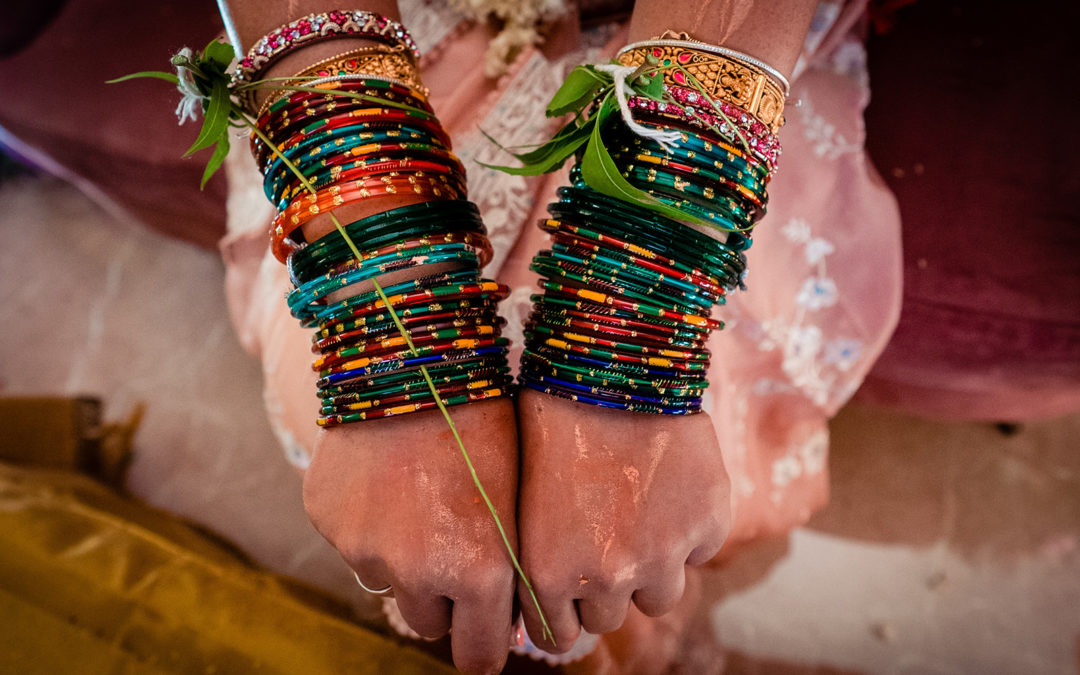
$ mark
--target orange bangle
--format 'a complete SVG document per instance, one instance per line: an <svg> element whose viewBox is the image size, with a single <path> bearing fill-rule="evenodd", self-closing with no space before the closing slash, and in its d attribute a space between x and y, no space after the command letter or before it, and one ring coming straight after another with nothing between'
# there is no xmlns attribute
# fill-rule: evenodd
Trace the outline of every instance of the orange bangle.
<svg viewBox="0 0 1080 675"><path fill-rule="evenodd" d="M344 185L336 184L322 190L315 195L308 195L294 201L276 216L271 225L271 248L278 260L285 263L289 252L297 246L288 240L290 235L317 215L330 212L342 205L358 201L403 194L414 194L427 197L431 200L448 200L464 198L467 193L464 184L459 179L450 180L445 176L431 177L418 171L419 176L385 176L380 179L374 179L353 181Z"/></svg>

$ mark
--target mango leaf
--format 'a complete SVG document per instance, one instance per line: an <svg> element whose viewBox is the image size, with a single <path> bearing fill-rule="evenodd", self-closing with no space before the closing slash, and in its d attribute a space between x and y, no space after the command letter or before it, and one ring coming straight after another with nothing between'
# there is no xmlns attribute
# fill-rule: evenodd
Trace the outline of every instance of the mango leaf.
<svg viewBox="0 0 1080 675"><path fill-rule="evenodd" d="M513 175L536 176L553 171L559 168L590 138L594 122L590 120L580 127L576 127L571 133L562 135L531 152L514 156L523 161L524 167L513 167L494 165L478 162L482 166L504 172ZM530 157L527 162L524 157Z"/></svg>
<svg viewBox="0 0 1080 675"><path fill-rule="evenodd" d="M651 75L643 75L640 79L644 85L641 90L643 96L658 101L662 100L663 92L663 76L659 73L655 73Z"/></svg>
<svg viewBox="0 0 1080 675"><path fill-rule="evenodd" d="M573 69L549 103L545 111L547 117L557 117L569 112L578 112L595 97L598 90L602 87L612 84L611 77L601 73L589 66L578 66Z"/></svg>
<svg viewBox="0 0 1080 675"><path fill-rule="evenodd" d="M587 119L582 122L575 118L562 127L551 139L537 146L532 150L524 153L515 153L502 146L488 135L490 140L502 149L507 151L524 164L532 164L542 161L559 148L563 143L577 138L581 134L582 126L591 131L591 121Z"/></svg>
<svg viewBox="0 0 1080 675"><path fill-rule="evenodd" d="M107 84L117 83L139 78L155 78L164 80L170 82L176 86L179 82L177 76L173 73L158 71L142 71L106 81Z"/></svg>
<svg viewBox="0 0 1080 675"><path fill-rule="evenodd" d="M200 185L200 189L204 188L206 183L220 167L224 161L229 151L229 139L227 130L223 132L218 140L213 153L204 171Z"/></svg>
<svg viewBox="0 0 1080 675"><path fill-rule="evenodd" d="M215 39L209 43L202 53L202 60L213 64L219 67L222 73L226 72L231 64L234 57L234 51L232 46L225 42Z"/></svg>
<svg viewBox="0 0 1080 675"><path fill-rule="evenodd" d="M195 142L185 153L186 156L211 145L227 131L229 118L232 106L227 82L223 80L214 80L209 103L205 112L203 125Z"/></svg>
<svg viewBox="0 0 1080 675"><path fill-rule="evenodd" d="M622 175L603 142L601 131L603 123L618 106L613 95L605 99L596 116L597 121L593 129L580 166L583 179L589 187L602 194L634 204L679 222L693 222L712 226L707 222L661 202L652 196L630 184Z"/></svg>

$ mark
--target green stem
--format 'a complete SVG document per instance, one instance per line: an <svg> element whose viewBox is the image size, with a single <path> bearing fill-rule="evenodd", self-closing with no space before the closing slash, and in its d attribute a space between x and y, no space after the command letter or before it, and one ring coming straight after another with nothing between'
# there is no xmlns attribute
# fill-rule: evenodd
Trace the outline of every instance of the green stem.
<svg viewBox="0 0 1080 675"><path fill-rule="evenodd" d="M484 488L458 431L426 367L421 365L420 370L439 409L447 423L460 449L475 485L493 518L516 572L520 577L528 590L536 608L546 636L555 644L554 638L530 581L521 567L507 534L495 507ZM316 191L314 187L291 162L282 155L268 138L244 115L239 115L256 136L265 143L287 166L310 193L314 195ZM377 294L389 312L395 325L414 356L419 355L409 332L404 326L381 286L373 277L372 282ZM334 213L328 213L330 218L359 263L363 256Z"/></svg>

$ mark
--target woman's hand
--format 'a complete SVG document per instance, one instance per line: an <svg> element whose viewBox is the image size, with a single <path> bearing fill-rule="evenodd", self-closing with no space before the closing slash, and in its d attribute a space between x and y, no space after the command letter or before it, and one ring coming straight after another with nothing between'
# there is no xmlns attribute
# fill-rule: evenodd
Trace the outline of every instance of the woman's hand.
<svg viewBox="0 0 1080 675"><path fill-rule="evenodd" d="M498 672L504 664L510 642L514 573L508 554L491 515L474 484L460 450L440 412L433 411L346 425L320 433L304 483L304 505L317 530L337 549L367 587L377 589L391 585L403 618L422 637L437 638L451 632L454 663L465 672ZM518 450L513 407L508 398L450 408L450 413L486 491L495 506L512 544L516 546L515 517Z"/></svg>
<svg viewBox="0 0 1080 675"><path fill-rule="evenodd" d="M563 653L573 645L581 627L592 633L612 632L623 624L631 599L646 615L655 616L668 612L682 596L685 581L684 564L703 564L718 552L730 528L730 487L712 424L707 414L680 417L623 412L589 406L526 390L518 401L522 454L520 510L518 520L522 565L532 583L557 643L542 639L542 626L527 590L519 587L520 602L529 635L540 648Z"/></svg>

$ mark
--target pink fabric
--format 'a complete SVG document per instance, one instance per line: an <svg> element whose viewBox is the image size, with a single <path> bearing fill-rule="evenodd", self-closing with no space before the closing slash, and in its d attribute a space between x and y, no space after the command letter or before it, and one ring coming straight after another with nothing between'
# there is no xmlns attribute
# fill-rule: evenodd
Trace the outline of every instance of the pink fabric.
<svg viewBox="0 0 1080 675"><path fill-rule="evenodd" d="M893 199L863 153L862 111L868 99L862 48L858 41L835 39L831 55L813 61L793 86L792 101L802 102L789 111L780 172L771 185L770 213L758 230L750 256L749 291L738 293L717 313L729 328L714 335L709 346L715 355L705 407L712 416L733 482L736 516L733 541L786 530L803 522L827 500L827 420L851 396L887 340L899 311L901 274L898 213ZM289 286L284 268L267 254L264 220L252 231L232 236L221 244L227 265L230 303L244 344L263 361L267 406L288 455L301 466L314 435L316 409L309 337L288 315L282 296ZM518 139L501 136L523 132L534 142L551 131L541 112L568 67L586 59L599 61L600 52L544 55L529 49L518 58L511 73L496 83L480 77L478 57L486 35L474 28L441 45L425 71L435 107L465 160L496 157L478 135L477 124L509 145ZM527 262L547 239L534 225L563 176L525 179L496 174L467 162L471 197L482 208L496 249L495 261L485 272L515 289L503 308L515 346L512 362L520 352L522 320L529 310L528 296L537 286ZM248 181L244 169L233 165L233 181ZM820 21L830 25L837 14L826 11ZM232 220L251 219L234 211Z"/></svg>

